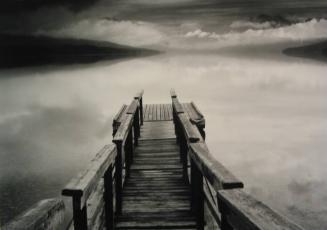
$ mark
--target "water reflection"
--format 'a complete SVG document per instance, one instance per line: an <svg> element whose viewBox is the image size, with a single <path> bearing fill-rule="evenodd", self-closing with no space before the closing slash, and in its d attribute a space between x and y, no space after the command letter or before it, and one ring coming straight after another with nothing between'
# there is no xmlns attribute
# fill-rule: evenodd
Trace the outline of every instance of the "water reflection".
<svg viewBox="0 0 327 230"><path fill-rule="evenodd" d="M111 141L111 119L122 103L128 103L134 92L141 88L145 89L144 103L169 102L169 89L174 86L183 101L194 100L207 117L207 142L214 155L245 182L247 189L263 200L313 229L320 229L321 223L327 223L324 215L327 208L322 201L326 201L327 185L324 176L327 172L324 166L327 162L324 152L327 133L327 107L323 100L326 96L327 81L325 77L326 66L318 63L278 62L271 60L250 60L212 55L177 55L163 54L158 56L125 61L109 66L104 63L82 69L70 69L51 71L39 75L36 71L32 71L23 78L1 79L1 131L0 135L1 147L1 189L2 199L17 200L29 186L39 190L29 194L30 200L24 200L24 207L42 197L58 193L62 185L83 166L102 145ZM2 213L1 217L16 213L17 203L11 207L7 207L11 212ZM38 185L38 178L48 178L42 186ZM26 177L36 178L30 182L22 183ZM302 219L301 216L314 216L314 220Z"/></svg>

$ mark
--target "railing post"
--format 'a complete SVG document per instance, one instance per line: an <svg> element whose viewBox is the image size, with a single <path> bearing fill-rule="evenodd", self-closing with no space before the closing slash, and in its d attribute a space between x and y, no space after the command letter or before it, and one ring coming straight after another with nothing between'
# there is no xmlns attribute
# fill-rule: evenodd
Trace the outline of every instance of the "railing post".
<svg viewBox="0 0 327 230"><path fill-rule="evenodd" d="M179 132L180 127L178 121L178 116L175 109L174 108L173 104L172 106L173 116L173 120L175 132L176 138L176 143L179 143L180 141L180 130Z"/></svg>
<svg viewBox="0 0 327 230"><path fill-rule="evenodd" d="M104 175L104 191L105 211L105 221L106 229L110 230L114 229L114 216L113 197L113 181L112 174L113 168L111 164Z"/></svg>
<svg viewBox="0 0 327 230"><path fill-rule="evenodd" d="M225 205L220 199L217 195L218 207L219 211L221 214L221 222L220 226L221 230L233 230L233 228L229 223L227 219L226 214L227 211Z"/></svg>
<svg viewBox="0 0 327 230"><path fill-rule="evenodd" d="M82 230L86 230L88 229L87 222L87 209L86 204L83 204L83 208L81 210L81 197L79 196L73 196L73 215L74 225L74 229Z"/></svg>
<svg viewBox="0 0 327 230"><path fill-rule="evenodd" d="M194 161L191 158L191 195L192 193L191 204L192 212L196 215L198 230L203 230L204 228L204 199L203 180L203 176L201 172L198 168Z"/></svg>
<svg viewBox="0 0 327 230"><path fill-rule="evenodd" d="M140 105L140 124L143 125L143 97L141 97L139 101Z"/></svg>
<svg viewBox="0 0 327 230"><path fill-rule="evenodd" d="M130 173L130 167L133 160L134 149L133 142L133 131L131 128L130 130L125 143L125 159L126 169L125 167L126 173L126 177L129 177Z"/></svg>
<svg viewBox="0 0 327 230"><path fill-rule="evenodd" d="M122 142L117 142L116 145L117 149L117 153L115 165L116 166L115 175L115 183L116 201L116 212L117 214L121 214L122 212L122 190L123 186L122 179L122 171L123 167L122 163L122 153L123 149Z"/></svg>
<svg viewBox="0 0 327 230"><path fill-rule="evenodd" d="M134 116L133 126L134 130L134 145L137 146L138 144L138 139L140 135L140 113L139 115L140 108L137 108L136 112Z"/></svg>
<svg viewBox="0 0 327 230"><path fill-rule="evenodd" d="M185 135L180 131L179 130L180 136L180 156L183 168L183 177L187 183L188 179L188 171L187 173L188 167L188 158L187 160L188 144Z"/></svg>

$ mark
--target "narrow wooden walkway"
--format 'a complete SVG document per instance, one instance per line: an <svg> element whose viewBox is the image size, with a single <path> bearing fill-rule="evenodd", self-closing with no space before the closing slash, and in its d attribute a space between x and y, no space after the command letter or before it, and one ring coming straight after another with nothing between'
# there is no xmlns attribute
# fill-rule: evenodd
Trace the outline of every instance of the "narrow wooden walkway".
<svg viewBox="0 0 327 230"><path fill-rule="evenodd" d="M144 105L144 110L143 117L144 121L172 121L173 117L172 109L172 105L170 104L148 104Z"/></svg>
<svg viewBox="0 0 327 230"><path fill-rule="evenodd" d="M180 162L179 147L176 143L174 124L172 120L172 109L171 105L145 105L145 111L144 115L145 121L141 129L139 143L135 150L134 160L130 170L130 176L126 181L123 191L123 210L122 215L118 216L116 224L116 229L196 229L196 220L191 212L190 201L190 188L183 179L182 166Z"/></svg>
<svg viewBox="0 0 327 230"><path fill-rule="evenodd" d="M129 105L123 105L113 120L113 144L105 145L95 156L88 167L70 181L62 191L63 196L71 197L73 217L71 222L63 228L58 225L63 224L64 204L62 199L53 199L42 201L15 221L4 227L5 230L20 229L32 230L37 229L102 230L106 229L135 230L155 229L206 230L212 229L219 230L304 230L276 212L243 190L244 184L237 178L214 157L205 142L205 118L194 103L180 103L174 90L171 90L171 104L149 104L143 105L143 91L136 94Z"/></svg>

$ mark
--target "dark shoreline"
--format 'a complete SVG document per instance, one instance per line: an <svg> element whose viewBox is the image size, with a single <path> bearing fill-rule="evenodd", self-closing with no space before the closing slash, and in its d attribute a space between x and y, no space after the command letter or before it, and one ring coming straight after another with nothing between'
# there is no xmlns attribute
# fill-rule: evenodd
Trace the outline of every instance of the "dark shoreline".
<svg viewBox="0 0 327 230"><path fill-rule="evenodd" d="M101 42L95 41L74 39L56 38L41 36L13 35L0 34L0 69L7 69L21 67L31 67L49 65L60 65L83 64L89 64L104 60L112 60L120 58L137 57L155 55L160 51L124 46L108 42Z"/></svg>
<svg viewBox="0 0 327 230"><path fill-rule="evenodd" d="M321 41L313 44L311 44L295 47L287 48L283 50L283 54L292 57L311 59L322 62L327 62L327 41Z"/></svg>

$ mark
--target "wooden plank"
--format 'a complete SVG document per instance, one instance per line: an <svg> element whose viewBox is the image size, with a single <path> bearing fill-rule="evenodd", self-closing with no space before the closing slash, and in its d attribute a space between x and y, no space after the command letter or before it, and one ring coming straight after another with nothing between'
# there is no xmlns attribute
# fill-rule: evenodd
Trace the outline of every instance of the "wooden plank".
<svg viewBox="0 0 327 230"><path fill-rule="evenodd" d="M95 157L91 162L88 168L81 173L76 177L72 179L69 183L62 191L62 195L67 196L76 196L81 197L81 204L84 204L92 192L96 187L100 179L104 174L107 169L114 161L117 153L115 145L106 145L103 149L99 151Z"/></svg>
<svg viewBox="0 0 327 230"><path fill-rule="evenodd" d="M113 119L114 124L115 123L119 123L118 122L120 123L122 119L123 114L126 112L127 107L126 103L125 105L124 103L118 112Z"/></svg>
<svg viewBox="0 0 327 230"><path fill-rule="evenodd" d="M243 183L239 180L220 163L211 155L205 143L191 143L190 148L189 155L194 161L202 173L207 179L215 189L217 191L221 189L225 189L242 188L244 187Z"/></svg>
<svg viewBox="0 0 327 230"><path fill-rule="evenodd" d="M281 215L264 204L243 191L243 190L237 189L219 191L217 195L219 204L220 210L232 227L237 230L249 229L270 230L303 230L301 227L295 224L285 217L285 215Z"/></svg>
<svg viewBox="0 0 327 230"><path fill-rule="evenodd" d="M139 104L139 101L135 99L134 99L129 106L127 112L127 114L132 114L133 116L136 112Z"/></svg>
<svg viewBox="0 0 327 230"><path fill-rule="evenodd" d="M183 107L182 106L178 100L177 98L173 98L172 101L172 105L174 109L177 114L182 113L184 113Z"/></svg>
<svg viewBox="0 0 327 230"><path fill-rule="evenodd" d="M130 130L132 126L133 119L133 115L129 114L127 114L122 122L113 139L114 144L115 143L119 142L123 142L125 141Z"/></svg>
<svg viewBox="0 0 327 230"><path fill-rule="evenodd" d="M143 119L145 121L147 121L147 113L148 105L146 104L144 104L144 108Z"/></svg>
<svg viewBox="0 0 327 230"><path fill-rule="evenodd" d="M49 199L43 200L39 202L31 208L22 214L17 217L12 221L8 224L0 228L6 230L29 230L42 229L46 230L55 229L60 229L63 227L62 224L64 220L65 211L65 207L64 202L60 199L54 198L56 199Z"/></svg>
<svg viewBox="0 0 327 230"><path fill-rule="evenodd" d="M189 117L191 122L197 126L198 128L203 129L205 128L205 120L203 115L202 114L193 102L189 103L182 103L182 107Z"/></svg>
<svg viewBox="0 0 327 230"><path fill-rule="evenodd" d="M133 228L139 228L141 227L153 229L161 229L164 227L169 229L173 227L177 228L184 227L190 228L191 227L196 227L196 222L194 218L184 219L178 218L180 219L166 218L162 217L160 221L160 219L156 220L152 219L148 219L148 218L141 220L130 219L130 220L126 219L122 222L118 223L116 226L117 229L124 228L128 228L126 229Z"/></svg>
<svg viewBox="0 0 327 230"><path fill-rule="evenodd" d="M148 121L151 121L152 119L152 105L150 104L148 104ZM146 125L146 124L147 123L143 124Z"/></svg>
<svg viewBox="0 0 327 230"><path fill-rule="evenodd" d="M189 120L186 114L182 113L177 115L179 116L178 117L181 124L182 124L183 130L187 138L190 142L193 142L202 141L202 137L198 130Z"/></svg>
<svg viewBox="0 0 327 230"><path fill-rule="evenodd" d="M154 104L153 113L153 120L156 121L157 121L157 104Z"/></svg>
<svg viewBox="0 0 327 230"><path fill-rule="evenodd" d="M94 192L92 193L87 201L88 221L88 227L89 229L93 229L92 227L94 226L99 216L103 210L104 204L103 194L104 192L104 187L103 180L101 180L98 184Z"/></svg>
<svg viewBox="0 0 327 230"><path fill-rule="evenodd" d="M172 105L169 105L168 108L169 121L170 120L174 119L173 118Z"/></svg>
<svg viewBox="0 0 327 230"><path fill-rule="evenodd" d="M160 121L161 119L161 113L160 108L161 110L160 105L161 104L158 104L156 105L157 109L156 113L157 115L157 121Z"/></svg>
<svg viewBox="0 0 327 230"><path fill-rule="evenodd" d="M167 105L165 104L163 104L163 120L167 121L168 120L167 113Z"/></svg>
<svg viewBox="0 0 327 230"><path fill-rule="evenodd" d="M140 139L139 144L135 149L134 162L131 166L130 176L126 181L123 192L123 213L116 220L116 229L143 229L141 228L154 229L159 228L164 229L168 228L173 229L177 228L182 229L189 229L196 228L196 222L194 216L190 211L190 189L182 177L182 167L179 156L179 146L176 145L176 139L173 121L162 121L167 119L169 107L163 104L159 104L152 107L154 122L146 122L141 129L141 137L150 139ZM181 216L175 215L165 216L164 213L182 213L187 213L187 215ZM154 219L157 214L158 220ZM138 216L134 215L138 212Z"/></svg>
<svg viewBox="0 0 327 230"><path fill-rule="evenodd" d="M163 121L164 121L164 111L163 104L160 104L160 120Z"/></svg>

